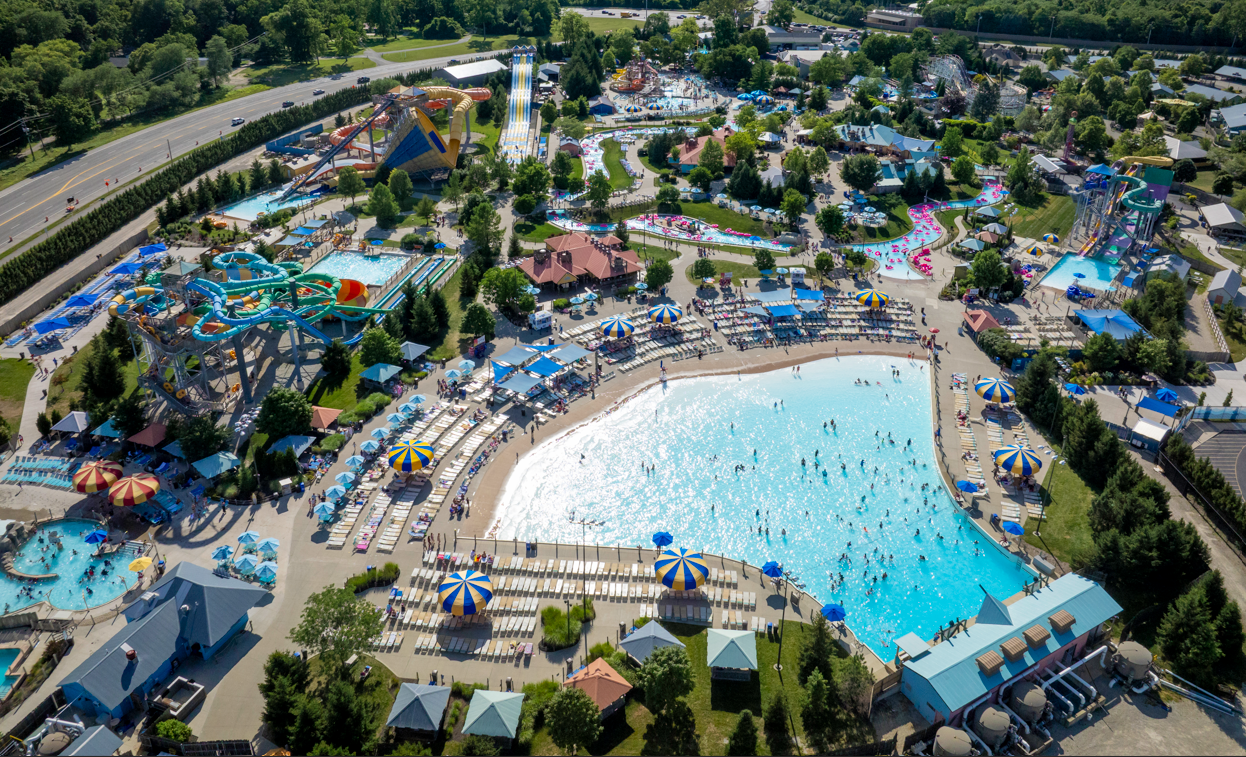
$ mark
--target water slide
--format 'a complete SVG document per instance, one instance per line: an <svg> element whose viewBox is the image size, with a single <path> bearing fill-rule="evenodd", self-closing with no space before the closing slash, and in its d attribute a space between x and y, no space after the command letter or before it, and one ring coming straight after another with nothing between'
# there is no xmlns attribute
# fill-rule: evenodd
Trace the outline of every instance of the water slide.
<svg viewBox="0 0 1246 757"><path fill-rule="evenodd" d="M335 133L336 142L331 139L332 145L328 151L308 174L298 177L283 187L282 193L276 202L284 201L313 177L324 173L323 169L325 165L333 166L335 156L353 142L354 138L362 134L367 134L373 123L383 116L388 119L386 112L395 101L395 96L389 95L385 101L374 108L370 116L352 129L341 134Z"/></svg>
<svg viewBox="0 0 1246 757"><path fill-rule="evenodd" d="M535 53L531 47L515 48L512 64L512 77L507 126L501 141L502 154L510 163L519 163L527 154L529 130L530 131L533 77Z"/></svg>
<svg viewBox="0 0 1246 757"><path fill-rule="evenodd" d="M450 271L454 263L454 258L435 258L422 262L408 274L406 278L396 286L391 291L378 305L378 310L389 311L399 306L406 299L403 289L408 280L414 285L417 293L426 293L443 277ZM346 345L353 345L362 340L363 331L345 341Z"/></svg>
<svg viewBox="0 0 1246 757"><path fill-rule="evenodd" d="M1097 228L1078 252L1081 257L1097 253L1112 258L1119 258L1137 238L1137 233L1153 225L1143 220L1145 216L1156 216L1162 211L1167 193L1167 187L1153 187L1137 175L1139 166L1171 167L1173 159L1161 156L1149 157L1129 156L1118 162L1118 167L1127 169L1109 178L1110 203L1107 207L1107 216L1102 219ZM1116 209L1123 204L1124 210L1119 217L1114 216ZM1102 232L1106 228L1112 229L1106 235Z"/></svg>

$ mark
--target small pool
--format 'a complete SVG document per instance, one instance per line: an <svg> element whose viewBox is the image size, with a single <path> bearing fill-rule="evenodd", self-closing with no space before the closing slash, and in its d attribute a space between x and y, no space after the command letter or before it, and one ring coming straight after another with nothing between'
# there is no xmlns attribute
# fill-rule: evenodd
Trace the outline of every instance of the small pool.
<svg viewBox="0 0 1246 757"><path fill-rule="evenodd" d="M83 519L63 519L42 524L15 556L13 567L20 572L34 575L57 574L57 579L29 583L0 575L0 601L7 612L23 608L45 600L59 609L82 610L106 603L122 595L136 580L138 575L125 569L133 555L96 559L91 556L95 548L82 540L97 526L95 522ZM60 550L51 544L54 532L64 546ZM92 567L95 577L81 580Z"/></svg>
<svg viewBox="0 0 1246 757"><path fill-rule="evenodd" d="M1042 286L1064 291L1071 285L1075 284L1100 291L1108 291L1121 269L1120 265L1111 263L1099 258L1083 257L1070 253L1062 257L1040 282ZM1074 274L1083 274L1080 278Z"/></svg>
<svg viewBox="0 0 1246 757"><path fill-rule="evenodd" d="M370 286L382 286L399 271L408 259L407 256L388 254L367 255L355 252L335 252L324 258L309 271L336 277L356 280Z"/></svg>
<svg viewBox="0 0 1246 757"><path fill-rule="evenodd" d="M257 195L219 211L225 216L254 222L262 214L272 214L284 208L294 208L298 204L296 198L290 198L282 202L278 202L281 192L275 191Z"/></svg>
<svg viewBox="0 0 1246 757"><path fill-rule="evenodd" d="M0 650L0 672L8 670L20 655L20 651L15 648L4 648ZM0 700L7 696L16 682L19 676L5 674L0 682Z"/></svg>

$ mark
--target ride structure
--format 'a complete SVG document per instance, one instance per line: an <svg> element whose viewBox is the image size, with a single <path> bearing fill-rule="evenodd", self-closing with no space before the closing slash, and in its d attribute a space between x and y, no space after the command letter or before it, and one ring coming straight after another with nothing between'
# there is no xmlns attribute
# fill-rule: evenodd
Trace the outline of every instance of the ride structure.
<svg viewBox="0 0 1246 757"><path fill-rule="evenodd" d="M617 69L608 86L612 90L623 94L638 95L648 94L661 84L659 72L643 55L627 64L625 68Z"/></svg>
<svg viewBox="0 0 1246 757"><path fill-rule="evenodd" d="M532 89L534 85L535 47L529 46L517 46L512 49L512 75L507 124L500 141L500 154L512 164L516 164L529 154L531 121Z"/></svg>
<svg viewBox="0 0 1246 757"><path fill-rule="evenodd" d="M1116 161L1112 167L1099 166L1088 169L1088 175L1096 177L1087 181L1074 195L1077 205L1077 214L1070 237L1076 242L1081 242L1078 255L1099 257L1115 263L1136 245L1145 247L1150 244L1173 181L1172 159L1167 157L1131 157Z"/></svg>
<svg viewBox="0 0 1246 757"><path fill-rule="evenodd" d="M131 333L139 368L139 382L164 398L172 406L188 414L229 410L240 396L247 404L252 401L247 354L258 350L244 343L244 334L261 325L279 333L292 329L293 355L297 374L303 331L325 344L332 341L315 324L326 319L361 320L386 310L367 306L368 289L361 282L315 273L304 273L299 262L272 264L253 252L226 252L212 259L213 271L206 273L198 265L176 272L159 272L148 275L143 285L121 292L109 304L109 313L124 319ZM226 378L231 371L240 375L231 385Z"/></svg>

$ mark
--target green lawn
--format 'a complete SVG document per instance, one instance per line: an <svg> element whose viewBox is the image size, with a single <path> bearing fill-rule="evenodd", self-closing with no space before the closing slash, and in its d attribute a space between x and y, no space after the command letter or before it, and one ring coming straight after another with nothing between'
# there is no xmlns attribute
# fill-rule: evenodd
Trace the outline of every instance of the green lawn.
<svg viewBox="0 0 1246 757"><path fill-rule="evenodd" d="M666 262L670 262L678 258L680 253L662 248L660 245L648 244L645 239L629 238L629 248L636 252L638 258L642 260L661 260Z"/></svg>
<svg viewBox="0 0 1246 757"><path fill-rule="evenodd" d="M362 46L381 53L432 47L440 45L452 45L458 41L454 39L423 39L407 37L402 37L378 44L365 41Z"/></svg>
<svg viewBox="0 0 1246 757"><path fill-rule="evenodd" d="M360 375L364 369L357 353L353 356L351 372L348 377L338 385L330 384L325 376L318 377L310 386L306 394L313 405L346 411L353 408L358 402L357 390L360 379Z"/></svg>
<svg viewBox="0 0 1246 757"><path fill-rule="evenodd" d="M1069 466L1056 464L1050 466L1043 484L1043 496L1048 502L1041 527L1035 519L1030 519L1026 526L1026 542L1049 552L1068 566L1082 566L1094 553L1095 549L1088 520L1091 500L1095 493ZM1033 534L1036 529L1041 533L1041 538Z"/></svg>
<svg viewBox="0 0 1246 757"><path fill-rule="evenodd" d="M83 368L86 364L94 348L89 343L76 353L62 359L53 374L50 383L46 407L49 412L54 408L60 411L62 415L68 414L70 399L81 399L80 383L82 379ZM138 374L138 364L131 354L131 359L121 365L126 384L123 396L127 396L137 388ZM0 393L0 402L7 399Z"/></svg>
<svg viewBox="0 0 1246 757"><path fill-rule="evenodd" d="M535 225L527 222L519 222L514 226L515 232L520 236L520 240L537 243L540 243L550 237L559 235L566 232L549 223L543 223L539 225Z"/></svg>
<svg viewBox="0 0 1246 757"><path fill-rule="evenodd" d="M454 358L464 354L468 348L471 337L461 337L459 327L463 312L472 303L460 301L459 295L461 266L446 282L442 288L450 315L449 326L446 336L439 345L430 345L429 359L435 361Z"/></svg>
<svg viewBox="0 0 1246 757"><path fill-rule="evenodd" d="M573 170L569 178L574 182L576 180L580 180L584 179L584 166L581 158L574 158L572 162Z"/></svg>
<svg viewBox="0 0 1246 757"><path fill-rule="evenodd" d="M501 128L491 121L482 124L477 122L473 118L471 127L472 129L472 139L473 143L480 144L489 150L490 154L496 151L497 145L500 138Z"/></svg>
<svg viewBox="0 0 1246 757"><path fill-rule="evenodd" d="M729 261L713 260L716 274L715 279L720 274L728 272L732 273L733 282L739 282L744 279L757 281L760 277L759 271L755 266L746 264ZM691 273L691 265L685 269L685 277L694 284L699 283L699 279L694 278Z"/></svg>
<svg viewBox="0 0 1246 757"><path fill-rule="evenodd" d="M797 23L804 23L812 25L818 25L837 28L850 29L857 29L857 27L852 27L834 22L830 20L813 15L803 10L797 8L793 10L793 21ZM908 37L907 33L889 31L888 34L896 34ZM754 25L758 24L755 20Z"/></svg>
<svg viewBox="0 0 1246 757"><path fill-rule="evenodd" d="M22 418L25 398L29 384L35 372L35 366L28 361L10 358L0 360L0 415L8 422L15 434Z"/></svg>
<svg viewBox="0 0 1246 757"><path fill-rule="evenodd" d="M370 59L363 57L353 57L345 60L339 59L319 60L311 64L279 64L261 67L251 67L243 72L251 80L273 87L280 87L297 82L310 80L334 74L343 74L375 67L376 63Z"/></svg>
<svg viewBox="0 0 1246 757"><path fill-rule="evenodd" d="M1222 313L1217 312L1216 317L1229 348L1232 360L1236 363L1246 357L1246 326L1239 320L1231 324L1228 323Z"/></svg>
<svg viewBox="0 0 1246 757"><path fill-rule="evenodd" d="M747 709L754 714L758 732L758 755L768 755L761 716L776 692L784 692L796 736L803 741L800 711L806 697L796 675L805 625L795 621L786 621L782 650L784 671L782 675L773 668L779 657L779 643L764 636L757 636L758 670L748 682L712 681L707 663L707 634L703 628L679 624L664 624L667 629L685 644L695 676L695 688L686 700L695 720L695 731L699 741L699 753L703 755L721 755L726 753L726 741L734 729L741 711ZM662 731L655 732L653 716L641 702L632 697L621 715L614 716L605 722L602 737L586 752L595 755L671 754L678 744L672 742L672 734ZM872 742L875 736L869 725L838 710L840 741L835 748ZM537 732L529 750L530 754L559 754L543 726Z"/></svg>
<svg viewBox="0 0 1246 757"><path fill-rule="evenodd" d="M425 47L383 54L383 59L392 62L404 62L424 60L433 58L463 56L486 52L507 50L519 44L532 44L532 38L515 35L493 36L486 40L474 38L469 41L436 48Z"/></svg>
<svg viewBox="0 0 1246 757"><path fill-rule="evenodd" d="M1076 216L1076 207L1072 198L1064 195L1048 195L1037 204L1031 207L1018 204L1017 209L1013 215L1005 219L1006 223L1011 226L1016 236L1037 239L1048 233L1053 233L1063 239L1069 234Z"/></svg>
<svg viewBox="0 0 1246 757"><path fill-rule="evenodd" d="M731 229L749 234L765 237L766 233L762 221L726 208L720 207L712 202L686 202L680 203L681 213L687 217L696 218L711 224L717 224L720 229ZM638 215L639 211L631 214Z"/></svg>
<svg viewBox="0 0 1246 757"><path fill-rule="evenodd" d="M49 142L46 149L36 148L32 159L28 149L0 163L0 190L59 163L80 156L85 152L183 114L267 90L269 86L262 84L253 84L248 86L235 88L222 87L200 95L200 100L194 107L184 110L178 109L133 117L118 125L98 132L85 141L65 148Z"/></svg>
<svg viewBox="0 0 1246 757"><path fill-rule="evenodd" d="M626 189L632 185L632 178L627 172L621 162L624 155L622 147L613 139L607 139L602 141L603 153L603 161L608 171L611 185L614 190Z"/></svg>
<svg viewBox="0 0 1246 757"><path fill-rule="evenodd" d="M878 210L885 213L887 221L885 225L879 228L857 225L853 241L867 243L891 239L902 236L912 230L913 225L908 213L909 205L899 193L874 196L869 197L869 204Z"/></svg>
<svg viewBox="0 0 1246 757"><path fill-rule="evenodd" d="M1201 190L1208 193L1213 193L1213 185L1214 179L1219 170L1213 168L1199 171L1195 180L1187 183L1187 185Z"/></svg>

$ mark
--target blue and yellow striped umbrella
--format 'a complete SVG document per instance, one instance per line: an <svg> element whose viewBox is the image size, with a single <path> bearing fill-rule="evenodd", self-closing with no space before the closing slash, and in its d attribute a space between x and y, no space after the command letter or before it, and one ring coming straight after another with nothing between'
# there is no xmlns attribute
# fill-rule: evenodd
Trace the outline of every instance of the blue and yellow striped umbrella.
<svg viewBox="0 0 1246 757"><path fill-rule="evenodd" d="M618 338L625 337L633 333L635 327L631 321L620 316L616 316L610 318L603 322L600 329L603 336L611 338Z"/></svg>
<svg viewBox="0 0 1246 757"><path fill-rule="evenodd" d="M1025 252L1033 256L1041 256L1045 254L1045 250L1038 244L1034 244L1025 250Z"/></svg>
<svg viewBox="0 0 1246 757"><path fill-rule="evenodd" d="M1018 475L1028 476L1037 473L1042 467L1042 461L1033 450L1019 445L1009 445L995 451L993 455L996 465Z"/></svg>
<svg viewBox="0 0 1246 757"><path fill-rule="evenodd" d="M1014 401L1015 395L1015 388L1006 381L998 378L985 378L978 381L975 385L975 392L984 399L990 402L1005 403Z"/></svg>
<svg viewBox="0 0 1246 757"><path fill-rule="evenodd" d="M1060 244L1060 238L1056 234L1052 233L1048 233L1041 237L1042 241L1046 242L1050 244Z"/></svg>
<svg viewBox="0 0 1246 757"><path fill-rule="evenodd" d="M708 565L700 553L692 552L686 549L667 549L655 562L655 571L662 585L676 591L692 590L702 585L709 575Z"/></svg>
<svg viewBox="0 0 1246 757"><path fill-rule="evenodd" d="M887 294L877 290L869 289L858 292L855 296L856 302L870 308L880 308L888 305L891 297Z"/></svg>
<svg viewBox="0 0 1246 757"><path fill-rule="evenodd" d="M391 466L394 470L402 472L412 472L420 470L431 463L434 455L434 449L432 445L421 441L408 441L398 445L389 452L388 459Z"/></svg>
<svg viewBox="0 0 1246 757"><path fill-rule="evenodd" d="M683 316L683 311L679 307L672 305L664 304L652 308L648 311L648 315L651 321L655 323L668 325L676 323Z"/></svg>
<svg viewBox="0 0 1246 757"><path fill-rule="evenodd" d="M438 591L439 602L443 610L455 616L465 616L477 614L483 611L493 595L491 580L487 575L470 569L453 573L440 583Z"/></svg>

